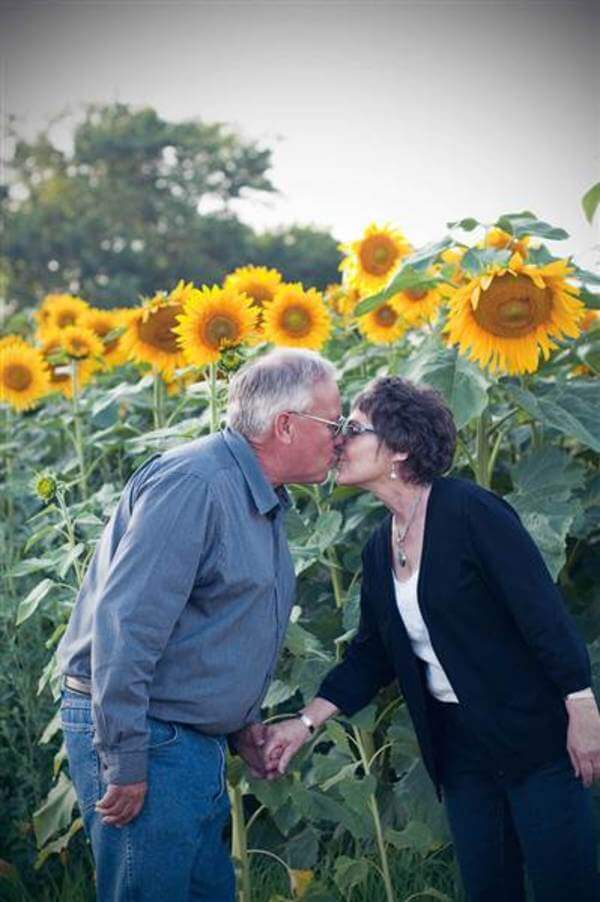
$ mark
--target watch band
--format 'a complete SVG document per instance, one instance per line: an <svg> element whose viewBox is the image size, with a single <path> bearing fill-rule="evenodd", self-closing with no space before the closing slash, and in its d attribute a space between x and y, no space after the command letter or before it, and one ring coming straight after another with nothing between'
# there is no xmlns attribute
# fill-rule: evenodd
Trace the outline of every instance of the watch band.
<svg viewBox="0 0 600 902"><path fill-rule="evenodd" d="M307 716L304 712L297 716L307 728L311 736L315 733L316 728L314 723L308 715Z"/></svg>

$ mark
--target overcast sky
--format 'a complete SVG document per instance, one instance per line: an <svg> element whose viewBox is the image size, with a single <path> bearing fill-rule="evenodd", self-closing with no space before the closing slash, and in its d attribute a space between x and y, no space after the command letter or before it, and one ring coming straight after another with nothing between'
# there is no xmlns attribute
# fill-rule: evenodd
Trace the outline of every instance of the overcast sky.
<svg viewBox="0 0 600 902"><path fill-rule="evenodd" d="M259 228L297 222L329 227L341 241L356 237L371 220L395 222L416 245L442 236L446 221L471 216L490 222L501 213L529 207L541 217L566 228L573 237L564 247L587 260L599 234L584 221L580 197L600 176L599 4L586 0L510 2L502 0L416 2L259 0L196 2L129 0L0 0L2 41L2 114L17 113L27 134L32 134L63 109L91 101L152 105L165 118L176 120L194 117L227 122L274 149L271 177L281 194L259 204L242 203L238 210L246 221ZM55 133L62 143L69 137L64 129Z"/></svg>

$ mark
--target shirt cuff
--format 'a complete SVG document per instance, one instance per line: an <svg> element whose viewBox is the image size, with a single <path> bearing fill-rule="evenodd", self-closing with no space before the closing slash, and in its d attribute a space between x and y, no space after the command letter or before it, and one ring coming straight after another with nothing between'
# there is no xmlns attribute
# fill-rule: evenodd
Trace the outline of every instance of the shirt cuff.
<svg viewBox="0 0 600 902"><path fill-rule="evenodd" d="M591 687L589 687L584 689L573 692L566 695L566 699L594 698L594 695Z"/></svg>
<svg viewBox="0 0 600 902"><path fill-rule="evenodd" d="M100 751L99 756L102 768L102 778L105 783L121 785L142 782L147 779L147 751L113 752Z"/></svg>

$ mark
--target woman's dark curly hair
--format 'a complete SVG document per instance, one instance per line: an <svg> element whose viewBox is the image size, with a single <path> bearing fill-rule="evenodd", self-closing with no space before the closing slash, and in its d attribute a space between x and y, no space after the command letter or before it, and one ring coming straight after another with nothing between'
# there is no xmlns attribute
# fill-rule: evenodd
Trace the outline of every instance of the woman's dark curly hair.
<svg viewBox="0 0 600 902"><path fill-rule="evenodd" d="M402 464L402 476L408 483L425 484L449 469L452 463L456 441L456 429L451 411L440 394L427 386L419 386L398 376L376 378L355 398L353 406L368 416L379 438L393 452L407 452L408 457Z"/></svg>

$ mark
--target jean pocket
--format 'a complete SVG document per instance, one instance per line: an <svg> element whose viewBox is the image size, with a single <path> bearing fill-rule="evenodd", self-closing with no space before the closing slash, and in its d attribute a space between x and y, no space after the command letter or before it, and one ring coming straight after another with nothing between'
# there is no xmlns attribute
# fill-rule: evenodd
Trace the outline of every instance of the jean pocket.
<svg viewBox="0 0 600 902"><path fill-rule="evenodd" d="M84 732L93 733L94 727L91 710L91 699L85 698L73 698L69 696L63 696L60 708L60 713L61 725L64 733L69 731L74 732Z"/></svg>
<svg viewBox="0 0 600 902"><path fill-rule="evenodd" d="M74 785L80 809L83 815L95 805L101 797L103 791L100 772L100 763L98 755L93 743L95 732L92 725L71 724L63 722L63 729L71 779Z"/></svg>
<svg viewBox="0 0 600 902"><path fill-rule="evenodd" d="M169 721L162 721L152 717L148 717L147 722L149 733L149 739L148 750L153 752L165 749L178 743L180 736L180 729L176 723Z"/></svg>

